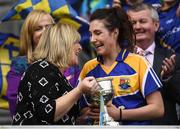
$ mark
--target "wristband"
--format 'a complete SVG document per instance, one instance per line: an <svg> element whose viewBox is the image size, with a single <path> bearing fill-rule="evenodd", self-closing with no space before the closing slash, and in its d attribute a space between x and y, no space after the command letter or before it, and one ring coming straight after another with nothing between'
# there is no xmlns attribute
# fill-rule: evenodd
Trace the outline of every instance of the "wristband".
<svg viewBox="0 0 180 129"><path fill-rule="evenodd" d="M122 109L120 107L120 119L118 120L122 121Z"/></svg>

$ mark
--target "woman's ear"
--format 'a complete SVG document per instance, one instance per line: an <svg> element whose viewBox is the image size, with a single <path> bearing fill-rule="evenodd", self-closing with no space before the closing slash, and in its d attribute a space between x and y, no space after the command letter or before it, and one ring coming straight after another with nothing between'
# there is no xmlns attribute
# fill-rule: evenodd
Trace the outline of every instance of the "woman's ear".
<svg viewBox="0 0 180 129"><path fill-rule="evenodd" d="M113 37L116 38L117 38L119 34L119 30L117 28L113 30L115 31L112 32Z"/></svg>

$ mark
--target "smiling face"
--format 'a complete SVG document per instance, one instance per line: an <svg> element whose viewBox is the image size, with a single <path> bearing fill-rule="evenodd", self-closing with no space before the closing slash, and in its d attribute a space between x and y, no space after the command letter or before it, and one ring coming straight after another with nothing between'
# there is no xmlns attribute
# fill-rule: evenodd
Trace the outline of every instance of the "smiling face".
<svg viewBox="0 0 180 129"><path fill-rule="evenodd" d="M154 40L155 36L155 32L158 30L159 26L159 22L154 20L153 19L151 16L150 10L146 9L147 10L137 11L139 12L128 11L128 15L129 15L133 24L133 28L135 32L136 39L136 43L138 44L142 43L151 44Z"/></svg>
<svg viewBox="0 0 180 129"><path fill-rule="evenodd" d="M98 55L108 55L112 53L114 53L115 49L116 51L118 47L119 49L119 45L117 43L117 37L113 34L115 33L114 31L110 32L109 31L106 27L105 28L104 21L102 20L94 20L90 22L90 26L89 30L91 34L91 41L95 47L96 51L97 51Z"/></svg>
<svg viewBox="0 0 180 129"><path fill-rule="evenodd" d="M42 34L46 27L52 24L52 19L50 15L48 14L46 15L45 15L41 18L43 19L40 19L38 23L37 24L37 25L34 30L33 35L33 42L36 47L38 43Z"/></svg>

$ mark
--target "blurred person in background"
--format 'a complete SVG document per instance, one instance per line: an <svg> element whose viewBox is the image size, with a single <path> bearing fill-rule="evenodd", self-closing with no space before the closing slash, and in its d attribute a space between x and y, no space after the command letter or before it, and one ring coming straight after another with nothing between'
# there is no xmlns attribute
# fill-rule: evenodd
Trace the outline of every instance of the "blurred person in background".
<svg viewBox="0 0 180 129"><path fill-rule="evenodd" d="M158 9L158 11L160 22L160 27L157 34L160 38L161 41L160 44L169 49L171 49L175 51L175 53L180 54L180 21L180 17L178 16L180 9L180 5L179 7L180 2L177 0L163 0L161 8Z"/></svg>
<svg viewBox="0 0 180 129"><path fill-rule="evenodd" d="M128 9L128 8L136 4L143 3L151 4L151 5L157 9L161 7L161 0L113 0L112 5L112 7L122 7L126 12Z"/></svg>
<svg viewBox="0 0 180 129"><path fill-rule="evenodd" d="M120 7L124 9L126 11L127 11L129 7L139 3L142 3L144 1L142 0L113 0L112 5L112 7Z"/></svg>

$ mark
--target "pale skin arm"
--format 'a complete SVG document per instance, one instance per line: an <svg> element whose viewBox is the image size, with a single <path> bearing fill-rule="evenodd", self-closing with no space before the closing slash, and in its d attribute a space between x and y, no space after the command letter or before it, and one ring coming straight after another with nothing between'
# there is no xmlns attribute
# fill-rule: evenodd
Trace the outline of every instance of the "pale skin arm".
<svg viewBox="0 0 180 129"><path fill-rule="evenodd" d="M164 114L164 108L163 101L161 95L159 91L157 91L147 96L146 101L147 101L147 105L139 108L133 109L126 109L122 110L122 120L150 120L155 118L162 117ZM120 118L120 109L115 107L110 101L107 105L108 113L114 120L119 120Z"/></svg>
<svg viewBox="0 0 180 129"><path fill-rule="evenodd" d="M65 95L62 95L64 96L58 98L57 100L56 98L56 109L54 119L54 121L56 121L63 117L72 107L75 104L82 94L83 93L89 93L93 94L97 91L99 87L97 82L96 81L94 77L88 77L86 78L75 88L71 91Z"/></svg>

